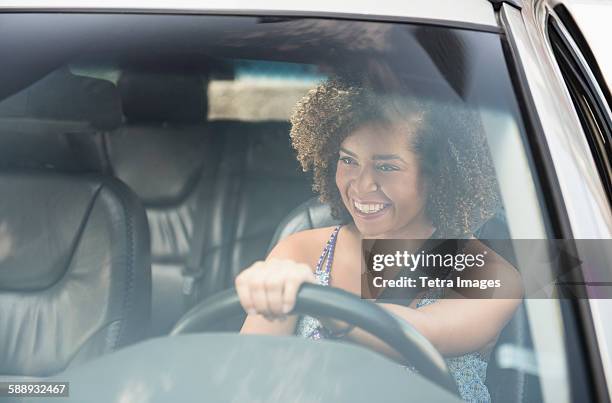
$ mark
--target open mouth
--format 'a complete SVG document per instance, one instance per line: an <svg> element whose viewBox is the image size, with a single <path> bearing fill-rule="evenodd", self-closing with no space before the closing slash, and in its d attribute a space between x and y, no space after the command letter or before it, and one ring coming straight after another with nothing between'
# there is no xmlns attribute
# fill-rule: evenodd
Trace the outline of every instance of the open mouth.
<svg viewBox="0 0 612 403"><path fill-rule="evenodd" d="M391 204L387 203L371 202L366 203L353 200L353 206L356 212L359 216L368 218L372 218L377 217L383 214L388 208Z"/></svg>

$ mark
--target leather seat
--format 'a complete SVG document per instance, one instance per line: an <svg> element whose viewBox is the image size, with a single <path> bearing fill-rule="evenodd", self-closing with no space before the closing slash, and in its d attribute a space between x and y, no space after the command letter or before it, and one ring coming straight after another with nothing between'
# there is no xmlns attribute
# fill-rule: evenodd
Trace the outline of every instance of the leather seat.
<svg viewBox="0 0 612 403"><path fill-rule="evenodd" d="M268 248L269 252L279 242L283 239L294 233L311 229L337 225L341 223L341 221L332 217L331 212L331 208L326 204L322 203L316 198L311 198L297 207L286 216L279 224Z"/></svg>
<svg viewBox="0 0 612 403"><path fill-rule="evenodd" d="M94 173L96 169L71 140L71 136L90 136L108 129L120 122L119 97L111 83L95 79L75 76L65 69L52 74L25 90L0 104L0 166L0 321L0 374L2 378L47 376L147 337L150 321L150 296L151 290L149 233L144 209L132 191L117 179Z"/></svg>
<svg viewBox="0 0 612 403"><path fill-rule="evenodd" d="M48 376L72 365L112 351L146 337L150 320L150 266L149 237L144 210L135 196L126 186L114 179L91 175L66 175L54 172L20 171L0 173L0 260L0 375Z"/></svg>
<svg viewBox="0 0 612 403"><path fill-rule="evenodd" d="M137 195L145 207L150 228L152 259L152 335L163 335L185 311L192 297L192 290L185 289L189 278L186 262L190 254L195 223L198 215L203 213L212 204L211 199L218 162L214 140L208 134L204 125L207 108L204 92L205 84L204 78L199 76L178 76L166 73L127 71L122 74L118 84L125 123L118 130L100 135L100 153L106 160L101 164L107 167L107 172L125 182ZM213 225L208 221L202 221L203 225Z"/></svg>

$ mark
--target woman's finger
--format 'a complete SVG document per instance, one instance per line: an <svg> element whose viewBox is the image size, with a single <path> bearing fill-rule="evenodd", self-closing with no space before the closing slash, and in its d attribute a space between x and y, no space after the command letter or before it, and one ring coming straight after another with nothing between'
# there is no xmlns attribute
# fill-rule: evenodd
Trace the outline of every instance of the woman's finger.
<svg viewBox="0 0 612 403"><path fill-rule="evenodd" d="M253 305L253 307L258 314L269 315L270 313L268 305L266 292L265 285L265 273L254 273L250 279L249 284L250 297Z"/></svg>
<svg viewBox="0 0 612 403"><path fill-rule="evenodd" d="M270 272L266 278L264 285L266 290L267 303L270 314L274 316L283 316L283 292L286 281L287 274L282 272L283 268L270 268Z"/></svg>
<svg viewBox="0 0 612 403"><path fill-rule="evenodd" d="M241 304L246 313L250 315L255 315L257 312L253 304L251 297L248 280L249 274L246 270L236 277L235 283L235 287Z"/></svg>

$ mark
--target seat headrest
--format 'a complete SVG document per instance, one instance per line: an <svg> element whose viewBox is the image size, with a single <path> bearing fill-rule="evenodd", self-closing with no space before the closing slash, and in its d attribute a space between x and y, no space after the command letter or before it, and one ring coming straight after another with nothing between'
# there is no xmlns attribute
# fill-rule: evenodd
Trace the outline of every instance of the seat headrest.
<svg viewBox="0 0 612 403"><path fill-rule="evenodd" d="M121 111L121 103L117 89L113 83L105 80L75 75L65 68L53 72L24 90L0 102L0 117L9 118L43 119L61 121L86 122L96 129L105 130L113 130L120 126L122 118Z"/></svg>
<svg viewBox="0 0 612 403"><path fill-rule="evenodd" d="M124 115L128 123L169 123L198 124L206 121L208 108L206 92L206 81L201 75L193 74L186 74L182 75L169 73L153 72L140 72L124 71L118 83Z"/></svg>
<svg viewBox="0 0 612 403"><path fill-rule="evenodd" d="M50 169L67 172L81 172L100 171L101 167L99 156L91 154L89 143L94 142L94 133L113 130L120 126L122 118L119 92L114 84L104 80L74 75L67 69L61 69L50 74L29 87L0 103L0 169Z"/></svg>
<svg viewBox="0 0 612 403"><path fill-rule="evenodd" d="M101 158L92 153L90 145L96 139L86 133L89 127L79 123L31 120L11 119L5 120L0 118L0 170L10 169L49 170L64 172L102 172L103 167Z"/></svg>

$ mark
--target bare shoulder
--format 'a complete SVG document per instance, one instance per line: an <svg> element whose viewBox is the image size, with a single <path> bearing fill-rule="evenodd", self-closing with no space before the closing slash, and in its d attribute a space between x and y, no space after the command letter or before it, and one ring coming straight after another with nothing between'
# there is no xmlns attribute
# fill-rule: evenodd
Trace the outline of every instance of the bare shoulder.
<svg viewBox="0 0 612 403"><path fill-rule="evenodd" d="M292 234L278 242L268 256L268 259L276 258L277 259L289 259L301 263L305 263L311 266L314 266L323 249L325 244L331 235L335 227L332 226L302 231Z"/></svg>

